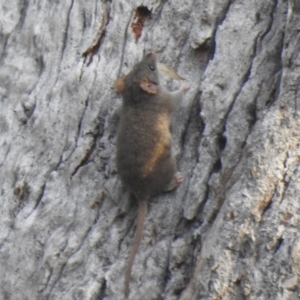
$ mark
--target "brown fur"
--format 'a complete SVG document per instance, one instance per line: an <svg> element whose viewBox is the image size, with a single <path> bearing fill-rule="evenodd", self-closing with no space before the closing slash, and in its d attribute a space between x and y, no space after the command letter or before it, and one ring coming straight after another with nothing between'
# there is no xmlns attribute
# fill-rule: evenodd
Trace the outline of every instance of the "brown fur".
<svg viewBox="0 0 300 300"><path fill-rule="evenodd" d="M144 220L147 210L147 202L150 197L157 194L174 188L181 183L181 176L176 171L177 169L175 160L171 153L171 144L172 140L170 130L170 114L176 104L181 98L183 89L175 93L171 93L163 89L159 84L159 79L158 72L156 68L156 56L152 51L144 57L142 61L135 65L132 71L125 77L117 79L117 91L121 93L123 98L123 110L118 130L117 145L117 169L122 181L130 190L135 196L139 202L137 226L132 249L129 259L125 279L125 296L128 297L129 293L129 284L131 277L131 271L135 256L139 246L142 236Z"/></svg>

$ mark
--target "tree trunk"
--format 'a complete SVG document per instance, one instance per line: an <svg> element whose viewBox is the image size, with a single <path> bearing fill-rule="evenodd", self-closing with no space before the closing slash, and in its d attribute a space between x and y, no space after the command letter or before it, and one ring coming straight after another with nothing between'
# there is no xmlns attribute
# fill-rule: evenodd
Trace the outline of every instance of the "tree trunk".
<svg viewBox="0 0 300 300"><path fill-rule="evenodd" d="M191 87L173 118L173 146L184 181L176 190L151 199L141 244L133 266L130 300L172 299L299 299L300 251L299 229L300 203L297 190L300 179L300 122L299 113L300 51L300 5L297 0L236 1L226 0L204 1L124 1L2 1L0 5L0 193L1 204L0 233L0 299L90 299L122 299L124 294L124 273L134 234L137 209L137 202L122 185L117 175L115 163L115 144L121 98L114 90L113 85L116 78L129 72L148 50L157 51L159 60L174 69L190 83ZM162 78L162 84L174 91L180 83Z"/></svg>

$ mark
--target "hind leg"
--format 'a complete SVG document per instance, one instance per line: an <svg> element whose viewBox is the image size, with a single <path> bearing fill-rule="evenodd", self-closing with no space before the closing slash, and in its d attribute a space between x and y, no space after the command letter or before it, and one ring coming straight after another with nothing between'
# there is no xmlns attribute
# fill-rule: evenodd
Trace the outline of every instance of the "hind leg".
<svg viewBox="0 0 300 300"><path fill-rule="evenodd" d="M164 190L165 192L170 191L174 189L180 184L183 182L183 177L181 173L180 172L176 172L174 175L174 176L171 181Z"/></svg>

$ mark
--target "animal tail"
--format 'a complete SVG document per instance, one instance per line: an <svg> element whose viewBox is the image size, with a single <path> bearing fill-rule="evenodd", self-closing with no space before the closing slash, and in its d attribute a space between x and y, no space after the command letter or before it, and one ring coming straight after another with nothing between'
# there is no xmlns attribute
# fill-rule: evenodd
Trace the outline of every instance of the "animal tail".
<svg viewBox="0 0 300 300"><path fill-rule="evenodd" d="M149 199L138 200L138 212L136 229L134 237L133 246L129 257L126 271L125 276L125 297L128 298L130 291L129 286L131 278L131 272L133 263L142 237L143 230L144 224L144 220L147 213L147 200Z"/></svg>

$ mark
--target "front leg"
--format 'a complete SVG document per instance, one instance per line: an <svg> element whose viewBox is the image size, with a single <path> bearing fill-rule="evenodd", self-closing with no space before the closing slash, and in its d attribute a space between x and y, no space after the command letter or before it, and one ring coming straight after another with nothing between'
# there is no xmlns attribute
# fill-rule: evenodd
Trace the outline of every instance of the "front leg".
<svg viewBox="0 0 300 300"><path fill-rule="evenodd" d="M179 105L182 100L184 92L185 93L188 89L189 91L190 86L187 84L182 84L179 90L174 92L168 92L167 91L170 105L170 108L171 112L175 110Z"/></svg>

